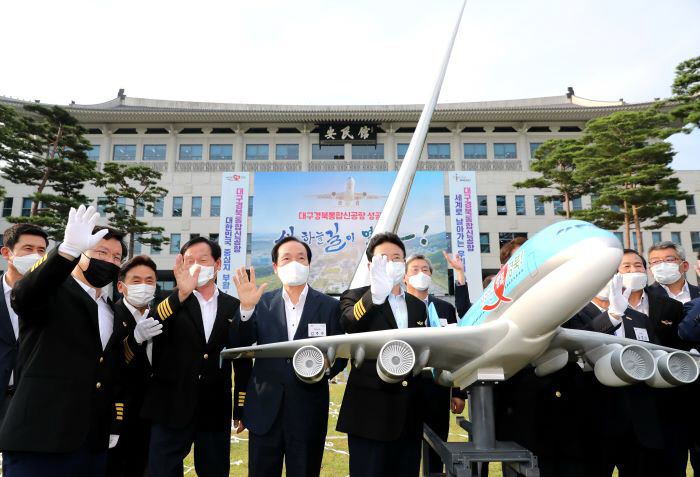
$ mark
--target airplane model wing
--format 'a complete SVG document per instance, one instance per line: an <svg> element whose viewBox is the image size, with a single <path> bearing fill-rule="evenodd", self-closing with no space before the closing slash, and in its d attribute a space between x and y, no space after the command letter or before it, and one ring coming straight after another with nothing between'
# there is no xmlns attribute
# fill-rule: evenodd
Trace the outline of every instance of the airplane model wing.
<svg viewBox="0 0 700 477"><path fill-rule="evenodd" d="M388 197L385 195L380 195L361 193L356 193L354 194L355 200L369 200L382 199Z"/></svg>
<svg viewBox="0 0 700 477"><path fill-rule="evenodd" d="M334 192L336 193L318 194L309 195L305 196L308 197L320 199L342 199L343 197L344 192Z"/></svg>

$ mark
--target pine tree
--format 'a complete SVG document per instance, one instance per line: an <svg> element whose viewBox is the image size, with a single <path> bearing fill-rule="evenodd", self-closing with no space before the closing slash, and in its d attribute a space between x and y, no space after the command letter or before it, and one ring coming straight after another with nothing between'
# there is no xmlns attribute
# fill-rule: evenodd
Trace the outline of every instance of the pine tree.
<svg viewBox="0 0 700 477"><path fill-rule="evenodd" d="M672 88L673 95L668 102L678 105L670 112L673 116L681 121L683 125L690 125L689 129L684 127L683 131L688 133L694 128L700 128L700 56L686 60L679 64L676 69L676 76Z"/></svg>

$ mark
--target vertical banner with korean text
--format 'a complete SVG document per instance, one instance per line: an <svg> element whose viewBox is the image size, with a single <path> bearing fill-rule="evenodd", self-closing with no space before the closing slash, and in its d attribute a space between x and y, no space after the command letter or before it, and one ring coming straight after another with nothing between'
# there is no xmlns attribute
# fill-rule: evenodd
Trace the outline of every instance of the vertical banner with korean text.
<svg viewBox="0 0 700 477"><path fill-rule="evenodd" d="M232 276L235 269L246 265L248 208L249 184L249 174L244 172L228 172L223 174L222 181L220 219L219 243L222 250L222 263L217 282L220 289L230 295L237 296L237 292L232 280Z"/></svg>
<svg viewBox="0 0 700 477"><path fill-rule="evenodd" d="M469 295L472 300L479 296L482 291L481 265L477 199L476 188L476 176L474 171L448 172L449 183L450 213L452 252L461 256L465 265L465 278L468 285Z"/></svg>

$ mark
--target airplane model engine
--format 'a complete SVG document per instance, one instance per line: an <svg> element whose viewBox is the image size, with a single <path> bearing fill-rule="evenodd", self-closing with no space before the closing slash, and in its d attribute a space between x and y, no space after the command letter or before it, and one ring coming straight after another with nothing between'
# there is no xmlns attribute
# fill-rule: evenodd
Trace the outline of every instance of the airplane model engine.
<svg viewBox="0 0 700 477"><path fill-rule="evenodd" d="M388 383L396 383L400 381L412 371L416 361L415 352L409 344L401 340L393 340L384 344L380 350L377 359L377 373L382 380Z"/></svg>
<svg viewBox="0 0 700 477"><path fill-rule="evenodd" d="M656 354L656 371L652 377L646 383L655 388L666 388L694 382L698 377L700 370L696 361L689 353L681 351L676 351L668 353L659 350Z"/></svg>
<svg viewBox="0 0 700 477"><path fill-rule="evenodd" d="M596 377L602 384L613 387L619 387L645 381L653 377L656 369L654 355L644 347L637 345L628 345L622 348L618 345L595 361L594 369L594 373Z"/></svg>
<svg viewBox="0 0 700 477"><path fill-rule="evenodd" d="M318 382L324 377L325 371L325 361L323 352L315 346L308 345L300 348L295 352L292 361L293 368L295 373L300 380L306 383L311 384Z"/></svg>

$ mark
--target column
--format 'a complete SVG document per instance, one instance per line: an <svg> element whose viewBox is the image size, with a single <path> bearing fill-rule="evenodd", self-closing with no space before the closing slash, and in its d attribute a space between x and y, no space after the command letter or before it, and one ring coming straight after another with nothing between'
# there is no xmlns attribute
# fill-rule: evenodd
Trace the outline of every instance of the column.
<svg viewBox="0 0 700 477"><path fill-rule="evenodd" d="M310 133L313 125L307 124L303 124L300 129L302 134L300 144L299 158L301 162L301 171L308 171L311 158L311 144Z"/></svg>
<svg viewBox="0 0 700 477"><path fill-rule="evenodd" d="M463 127L459 122L453 126L455 127L450 128L452 132L451 145L451 155L453 160L454 166L454 170L457 171L461 170L461 164L463 156L463 148L461 144L461 131Z"/></svg>
<svg viewBox="0 0 700 477"><path fill-rule="evenodd" d="M384 147L384 151L385 159L387 162L387 170L392 171L396 169L396 153L395 130L393 124L389 123L382 126L386 133Z"/></svg>
<svg viewBox="0 0 700 477"><path fill-rule="evenodd" d="M243 171L243 161L245 156L244 145L244 130L239 123L233 126L233 130L235 131L234 142L234 151L235 171Z"/></svg>

